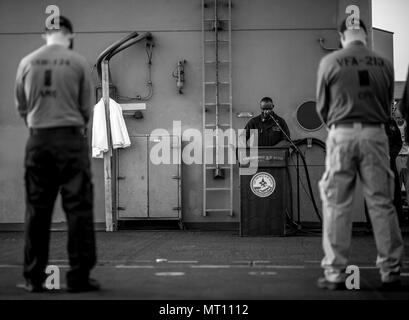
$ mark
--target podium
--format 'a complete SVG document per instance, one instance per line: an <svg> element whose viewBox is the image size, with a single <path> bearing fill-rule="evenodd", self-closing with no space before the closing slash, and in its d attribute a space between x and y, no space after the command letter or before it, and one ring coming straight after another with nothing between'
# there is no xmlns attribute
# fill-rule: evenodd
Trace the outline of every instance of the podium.
<svg viewBox="0 0 409 320"><path fill-rule="evenodd" d="M289 148L283 145L279 147L264 147L252 148L253 152L248 147L246 156L240 156L239 159L240 168L247 168L255 172L251 174L240 174L240 181L241 208L240 217L240 236L286 236L286 196L288 191L287 178L286 180L289 152ZM257 156L247 156L249 153ZM244 155L244 149L240 153Z"/></svg>

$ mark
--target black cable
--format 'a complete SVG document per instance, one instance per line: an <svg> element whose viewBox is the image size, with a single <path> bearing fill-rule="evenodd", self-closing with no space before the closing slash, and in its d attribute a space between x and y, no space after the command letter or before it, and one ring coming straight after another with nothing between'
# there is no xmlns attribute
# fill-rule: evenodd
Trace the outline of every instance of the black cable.
<svg viewBox="0 0 409 320"><path fill-rule="evenodd" d="M291 217L295 216L294 215L293 201L292 184L291 174L289 169L287 165L286 167L286 171L289 183L289 187L290 205Z"/></svg>
<svg viewBox="0 0 409 320"><path fill-rule="evenodd" d="M303 189L310 201L312 201L311 197L310 197L309 193L306 188L302 180L301 179L299 180ZM291 157L290 160L292 164L292 165L296 166L296 165L293 159Z"/></svg>
<svg viewBox="0 0 409 320"><path fill-rule="evenodd" d="M313 144L320 146L326 153L326 144L322 141L318 139L314 138L303 138L305 139L300 139L293 142L297 145L297 146L305 143L310 144L310 141L312 145ZM302 188L303 188L308 198L312 201L311 197L309 195L303 182L300 180ZM291 158L291 160L294 166L295 164L294 162Z"/></svg>
<svg viewBox="0 0 409 320"><path fill-rule="evenodd" d="M307 143L308 144L310 139L312 144L315 144L319 146L326 152L326 144L322 141L316 138L315 138L309 137L311 138L305 138L297 140L294 141L294 144L298 146L298 145Z"/></svg>
<svg viewBox="0 0 409 320"><path fill-rule="evenodd" d="M307 181L308 186L312 202L314 209L318 218L320 222L322 222L322 218L319 212L312 189L309 173L305 157L298 148L298 151L300 155L303 162L304 170L306 175Z"/></svg>
<svg viewBox="0 0 409 320"><path fill-rule="evenodd" d="M290 196L291 206L291 217L289 214L287 208L286 211L286 215L291 227L297 229L293 232L286 235L290 235L289 236L298 234L299 233L303 233L313 235L320 235L322 231L313 232L315 231L306 231L304 227L300 224L294 221L293 214L294 216L293 209L293 201L292 182L291 173L288 167L286 167L287 174L289 179L290 189L290 193L289 191ZM311 200L305 187L304 182L300 181L303 188L305 192L309 198ZM292 158L290 156L290 160L295 166L295 164ZM317 142L320 143L321 141L317 139Z"/></svg>
<svg viewBox="0 0 409 320"><path fill-rule="evenodd" d="M295 226L295 231L294 231L291 233L285 233L290 236L292 235L296 235L300 233L302 233L317 236L321 235L323 233L320 231L315 232L313 231L308 231L304 229L306 228L301 228L301 225L300 225L293 220L289 215L287 209L286 211L286 215L291 224Z"/></svg>
<svg viewBox="0 0 409 320"><path fill-rule="evenodd" d="M302 159L305 172L310 193L313 206L316 214L320 222L322 223L322 218L318 210L318 207L316 203L314 195L312 191L311 183L306 161L305 157L302 153L301 151L294 143L287 134L282 128L281 126L271 113L268 112L267 115L271 116L270 117L275 123L283 134L284 134L294 151L298 153Z"/></svg>
<svg viewBox="0 0 409 320"><path fill-rule="evenodd" d="M314 138L302 138L304 139L295 140L294 143L297 146L305 143L309 144L311 141L311 144L314 144L319 146L324 150L322 151L326 152L326 146L324 142L318 139ZM305 192L311 201L312 201L307 191L305 186L301 180L300 181L302 186ZM290 160L295 167L296 165L293 159L290 156Z"/></svg>
<svg viewBox="0 0 409 320"><path fill-rule="evenodd" d="M301 179L300 178L300 182L303 189L310 201L312 202L312 200L309 194L309 193L306 188L305 185ZM294 160L292 159L290 160L293 165L295 166Z"/></svg>

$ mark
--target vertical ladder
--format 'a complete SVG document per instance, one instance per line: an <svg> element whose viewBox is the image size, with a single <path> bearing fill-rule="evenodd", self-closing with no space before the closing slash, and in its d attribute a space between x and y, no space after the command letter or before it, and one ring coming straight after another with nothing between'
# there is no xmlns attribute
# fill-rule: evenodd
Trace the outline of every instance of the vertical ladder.
<svg viewBox="0 0 409 320"><path fill-rule="evenodd" d="M215 130L216 134L212 144L208 144L205 138L203 144L203 215L206 216L210 213L227 213L233 217L233 163L228 161L228 152L235 152L233 147L227 145L224 138L220 139L219 130L232 129L232 86L231 63L231 0L202 0L202 65L203 97L202 101L203 117L203 135L206 129ZM224 152L224 163L220 159L219 152ZM212 159L208 154L212 153ZM217 197L220 201L214 201Z"/></svg>

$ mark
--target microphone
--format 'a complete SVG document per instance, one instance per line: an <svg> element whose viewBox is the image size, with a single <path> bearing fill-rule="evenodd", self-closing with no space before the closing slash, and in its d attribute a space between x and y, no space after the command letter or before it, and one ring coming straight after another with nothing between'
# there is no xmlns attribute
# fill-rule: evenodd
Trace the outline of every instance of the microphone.
<svg viewBox="0 0 409 320"><path fill-rule="evenodd" d="M272 110L273 112L272 108L271 110L264 110L266 111L266 115L270 117L275 123L281 132L283 133L286 138L294 148L298 151L298 149L297 147L290 138L274 116Z"/></svg>
<svg viewBox="0 0 409 320"><path fill-rule="evenodd" d="M267 109L266 111L266 115L269 116L275 120L274 114L272 109Z"/></svg>
<svg viewBox="0 0 409 320"><path fill-rule="evenodd" d="M262 121L265 122L268 118L269 116L272 117L272 111L274 110L270 109L263 109L262 112Z"/></svg>

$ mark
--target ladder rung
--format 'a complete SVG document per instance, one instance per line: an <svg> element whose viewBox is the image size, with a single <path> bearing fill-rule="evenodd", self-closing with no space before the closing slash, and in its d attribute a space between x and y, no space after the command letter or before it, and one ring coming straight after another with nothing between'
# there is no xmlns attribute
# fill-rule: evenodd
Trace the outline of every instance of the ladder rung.
<svg viewBox="0 0 409 320"><path fill-rule="evenodd" d="M216 127L216 124L214 123L208 123L210 124L205 124L205 127L208 128ZM220 124L217 126L222 127L231 127L231 124Z"/></svg>
<svg viewBox="0 0 409 320"><path fill-rule="evenodd" d="M213 40L205 40L206 43L217 43L215 42L224 43L228 43L231 41L227 40L217 40L219 41Z"/></svg>
<svg viewBox="0 0 409 320"><path fill-rule="evenodd" d="M231 209L225 208L227 209L206 209L206 212L230 212L233 210Z"/></svg>
<svg viewBox="0 0 409 320"><path fill-rule="evenodd" d="M228 60L221 60L217 62L220 64L228 64L231 62ZM212 60L209 60L204 62L207 64L216 64L216 61Z"/></svg>
<svg viewBox="0 0 409 320"><path fill-rule="evenodd" d="M216 103L205 103L205 106L209 106L214 107L216 106ZM218 104L220 108L221 105L222 106L230 106L230 103L220 103Z"/></svg>
<svg viewBox="0 0 409 320"><path fill-rule="evenodd" d="M205 82L205 85L216 85L216 84L215 80L214 82ZM219 80L218 84L223 85L228 85L231 83L229 82L220 82Z"/></svg>
<svg viewBox="0 0 409 320"><path fill-rule="evenodd" d="M229 191L232 189L230 188L206 188L207 191Z"/></svg>
<svg viewBox="0 0 409 320"><path fill-rule="evenodd" d="M231 116L233 108L231 99L220 99L228 102L221 103L217 97L217 89L222 90L231 90L232 86L232 80L224 76L226 72L231 72L232 61L231 60L231 29L232 25L231 6L231 0L226 3L221 0L212 0L211 2L204 0L202 10L202 44L203 56L202 61L205 74L202 84L203 94L203 112L208 112L208 118L204 118L203 130L207 131L211 130L217 132L227 131L233 127L233 123L226 123L231 121ZM203 210L202 214L211 216L213 212L216 218L220 212L227 216L234 217L233 202L233 175L234 169L233 165L226 161L219 159L217 154L229 154L228 158L235 153L235 147L230 144L221 143L221 134L216 133L216 141L217 145L212 144L214 138L210 142L205 142L203 147L204 159L208 158L211 153L216 155L216 162L205 162L203 169L204 176L203 187L204 197ZM210 171L215 169L226 170L226 176L230 176L224 183L220 184L211 183L209 179ZM210 199L206 201L206 197L219 194L222 196L230 199L228 203L224 203L228 208L221 208L222 204L218 205L211 205ZM217 7L226 5L229 11L223 11L218 17ZM209 90L216 90L216 99L206 97ZM227 112L230 114L230 118L218 118L218 113L223 114ZM214 15L210 15L212 5L214 5ZM222 51L214 53L214 48L218 49ZM216 112L216 117L210 117Z"/></svg>
<svg viewBox="0 0 409 320"><path fill-rule="evenodd" d="M212 22L216 21L216 19L204 19L205 22ZM217 19L217 21L231 21L231 19Z"/></svg>
<svg viewBox="0 0 409 320"><path fill-rule="evenodd" d="M216 105L216 103L212 102L207 102L209 103L205 103L205 106L211 107L215 107ZM226 107L230 106L230 103L228 102L221 102L223 103L219 103L219 107L222 106L228 106Z"/></svg>

